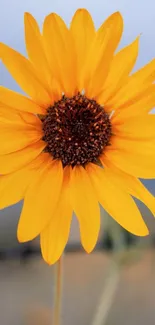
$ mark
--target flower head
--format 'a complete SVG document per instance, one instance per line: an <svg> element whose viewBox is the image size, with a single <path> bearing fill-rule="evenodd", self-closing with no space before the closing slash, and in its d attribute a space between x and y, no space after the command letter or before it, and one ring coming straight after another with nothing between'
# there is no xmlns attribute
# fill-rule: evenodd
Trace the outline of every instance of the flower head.
<svg viewBox="0 0 155 325"><path fill-rule="evenodd" d="M119 12L112 14L96 32L91 16L86 10L80 9L75 13L69 28L59 16L53 13L46 17L43 26L43 32L40 31L36 21L30 14L25 13L25 37L28 60L24 57L6 45L0 43L0 58L6 67L28 97L14 92L1 86L0 91L0 171L1 175L0 184L0 209L24 199L23 206L17 232L19 241L24 242L32 239L39 235L41 239L41 248L44 259L50 264L54 263L61 255L68 240L73 210L78 218L82 244L87 252L91 252L96 243L100 227L100 216L99 203L122 226L133 234L144 236L148 234L148 230L132 197L137 197L155 214L155 200L138 178L155 178L155 116L147 113L155 106L155 59L134 74L130 73L138 56L139 37L132 43L115 54L123 29L123 21Z"/></svg>

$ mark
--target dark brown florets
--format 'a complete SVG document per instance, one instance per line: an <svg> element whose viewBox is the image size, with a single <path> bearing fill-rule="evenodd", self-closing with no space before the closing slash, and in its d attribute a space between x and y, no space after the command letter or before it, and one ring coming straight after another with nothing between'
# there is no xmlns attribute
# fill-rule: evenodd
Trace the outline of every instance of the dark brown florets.
<svg viewBox="0 0 155 325"><path fill-rule="evenodd" d="M100 105L93 99L89 99L83 95L78 94L70 98L62 96L62 99L55 103L53 106L49 107L47 114L43 121L43 127L44 135L43 139L47 144L46 150L52 155L54 159L61 159L63 166L70 165L74 166L77 165L84 165L90 162L97 162L100 155L108 144L111 136L111 123L108 115Z"/></svg>

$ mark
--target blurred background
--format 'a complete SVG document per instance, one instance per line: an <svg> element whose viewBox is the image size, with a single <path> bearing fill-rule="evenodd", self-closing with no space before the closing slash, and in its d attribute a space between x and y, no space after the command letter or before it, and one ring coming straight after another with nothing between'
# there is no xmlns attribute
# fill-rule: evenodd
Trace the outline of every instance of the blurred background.
<svg viewBox="0 0 155 325"><path fill-rule="evenodd" d="M64 274L62 320L62 325L91 325L98 310L97 306L101 305L101 314L105 307L103 292L110 276L114 279L113 286L114 290L106 317L103 321L96 325L135 325L154 325L155 311L155 222L153 217L145 206L137 201L143 216L150 230L150 236L140 239L127 233L118 225L102 209L102 225L98 243L95 251L90 255L86 255L83 251L80 244L78 224L74 216L73 220L70 238L64 257ZM16 229L22 205L22 202L0 212L0 324L7 325L30 325L51 324L51 313L54 284L53 279L54 267L47 266L40 257L39 240L24 244L18 244L16 237ZM0 0L0 40L24 54L25 54L23 15L25 11L31 12L38 21L41 27L45 15L53 11L61 15L68 25L77 7L84 7L88 9L93 17L96 27L99 27L106 17L118 9L123 15L125 23L124 34L119 48L123 47L134 40L141 33L140 52L134 71L139 68L155 57L155 32L153 27L155 19L155 0L144 1L140 0L94 0L46 0L42 1L34 0L23 1L19 0ZM0 84L14 90L21 92L21 90L0 62ZM151 180L143 182L155 196L155 181ZM112 260L116 260L117 270L113 267ZM118 258L119 254L123 254L124 258ZM110 274L114 268L114 274Z"/></svg>

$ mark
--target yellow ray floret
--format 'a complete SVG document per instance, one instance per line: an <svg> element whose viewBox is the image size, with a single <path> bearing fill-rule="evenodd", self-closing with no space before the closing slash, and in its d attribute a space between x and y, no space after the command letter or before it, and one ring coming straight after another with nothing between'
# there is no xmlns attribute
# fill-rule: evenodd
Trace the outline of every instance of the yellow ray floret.
<svg viewBox="0 0 155 325"><path fill-rule="evenodd" d="M79 8L74 15L68 28L61 17L54 13L49 14L44 21L42 31L32 14L26 13L24 18L26 47L28 59L6 45L0 42L0 59L26 95L19 94L0 85L0 209L24 200L23 206L17 230L17 235L20 242L31 240L40 234L40 240L42 255L48 264L53 264L60 258L68 241L73 212L76 214L79 224L81 242L85 250L90 253L96 245L100 228L100 205L123 227L128 231L139 236L147 236L149 231L133 198L140 199L155 215L155 199L138 178L155 178L155 116L149 112L155 107L155 59L136 72L131 73L138 56L140 40L139 36L124 48L117 52L117 48L123 32L123 18L119 12L114 13L96 30L91 16L87 10Z"/></svg>

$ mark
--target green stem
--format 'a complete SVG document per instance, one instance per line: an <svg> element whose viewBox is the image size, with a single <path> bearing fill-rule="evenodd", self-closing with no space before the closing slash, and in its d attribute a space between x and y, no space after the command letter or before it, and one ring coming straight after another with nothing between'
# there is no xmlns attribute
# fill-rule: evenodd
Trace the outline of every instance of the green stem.
<svg viewBox="0 0 155 325"><path fill-rule="evenodd" d="M109 269L108 276L106 279L105 285L103 289L97 309L92 325L105 325L109 314L109 312L113 303L113 302L118 285L120 277L120 270L118 265L113 261L110 263L110 267Z"/></svg>
<svg viewBox="0 0 155 325"><path fill-rule="evenodd" d="M61 308L62 284L62 256L58 261L56 265L55 285L54 303L54 314L53 325L61 325Z"/></svg>

